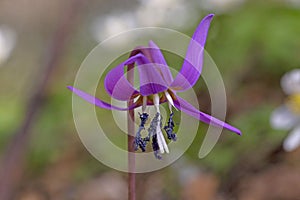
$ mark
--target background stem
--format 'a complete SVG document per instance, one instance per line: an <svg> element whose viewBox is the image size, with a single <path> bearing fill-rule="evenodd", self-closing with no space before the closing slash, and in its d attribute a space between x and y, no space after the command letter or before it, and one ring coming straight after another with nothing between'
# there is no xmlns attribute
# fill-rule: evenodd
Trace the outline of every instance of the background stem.
<svg viewBox="0 0 300 200"><path fill-rule="evenodd" d="M30 141L31 129L37 117L38 112L41 110L44 96L46 88L56 68L58 68L60 60L65 52L65 48L67 45L67 41L73 30L75 23L75 19L81 6L82 7L84 0L72 0L71 2L70 8L63 16L58 28L54 35L47 52L46 52L42 68L37 77L34 83L33 92L30 96L28 101L27 108L23 122L13 135L11 142L9 143L6 151L3 155L0 171L0 200L8 200L13 198L13 195L19 184L22 177L26 162L26 154L28 145Z"/></svg>
<svg viewBox="0 0 300 200"><path fill-rule="evenodd" d="M135 200L136 198L136 181L135 166L135 154L134 154L130 152L135 152L134 147L134 135L135 131L134 116L134 110L129 110L128 113L128 162L128 171L129 169L128 176L128 200ZM127 69L127 78L129 82L133 85L134 83L134 65L129 65ZM134 101L132 97L128 102L128 107L132 105Z"/></svg>

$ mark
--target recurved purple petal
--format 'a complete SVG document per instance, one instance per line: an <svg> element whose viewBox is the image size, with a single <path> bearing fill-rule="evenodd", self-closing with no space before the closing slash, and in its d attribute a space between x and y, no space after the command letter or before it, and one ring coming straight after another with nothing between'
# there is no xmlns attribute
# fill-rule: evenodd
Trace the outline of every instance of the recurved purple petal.
<svg viewBox="0 0 300 200"><path fill-rule="evenodd" d="M157 69L160 73L167 84L169 85L173 82L173 78L168 65L167 64L163 55L161 51L157 45L152 41L149 41L149 49L151 57L151 62L158 64L157 66L156 64Z"/></svg>
<svg viewBox="0 0 300 200"><path fill-rule="evenodd" d="M128 81L125 75L124 70L126 65L134 63L143 56L142 54L138 54L129 58L125 61L114 68L110 71L108 73L105 78L104 84L105 88L109 95L116 99L126 101L133 95L138 93L138 91L134 89L134 87Z"/></svg>
<svg viewBox="0 0 300 200"><path fill-rule="evenodd" d="M240 135L241 135L241 131L238 129L224 122L209 115L202 112L197 109L192 105L180 97L178 96L177 95L175 101L174 99L174 104L176 108L197 119L205 123L214 125L215 126L225 128Z"/></svg>
<svg viewBox="0 0 300 200"><path fill-rule="evenodd" d="M118 110L122 111L131 110L136 108L142 105L139 104L141 103L136 103L131 106L126 108L122 108L115 106L114 106L99 99L89 94L82 91L71 86L68 86L67 88L80 97L86 101L98 107L110 110Z"/></svg>
<svg viewBox="0 0 300 200"><path fill-rule="evenodd" d="M207 36L211 21L214 15L210 14L204 18L198 26L192 37L192 38L188 47L185 59L181 69L179 73L176 77L174 81L171 85L171 88L178 91L184 91L192 87L197 81L200 75L202 70L203 62L204 48Z"/></svg>
<svg viewBox="0 0 300 200"><path fill-rule="evenodd" d="M156 68L154 64L149 61L149 59L144 56L141 56L137 61L139 74L140 84L140 93L144 96L146 96L159 93L164 91L168 89L168 85L167 84L164 80L162 76Z"/></svg>

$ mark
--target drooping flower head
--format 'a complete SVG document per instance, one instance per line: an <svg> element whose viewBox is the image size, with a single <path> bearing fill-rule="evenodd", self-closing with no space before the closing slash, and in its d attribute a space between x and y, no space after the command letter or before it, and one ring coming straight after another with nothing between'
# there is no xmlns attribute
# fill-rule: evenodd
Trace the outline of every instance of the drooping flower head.
<svg viewBox="0 0 300 200"><path fill-rule="evenodd" d="M234 132L240 135L240 130L228 124L198 110L185 100L177 95L178 92L182 92L192 88L199 78L202 70L203 63L204 47L209 27L214 14L210 14L203 19L195 31L189 44L183 64L181 69L174 79L172 75L165 59L158 46L151 40L147 47L136 47L131 53L129 58L114 68L106 75L104 83L107 93L113 98L123 101L127 101L131 99L136 99L132 105L126 108L122 108L111 105L97 98L71 86L67 87L74 93L88 102L105 109L126 111L142 106L142 111L140 118L141 122L138 130L135 136L135 149L145 151L147 143L151 142L153 151L157 158L161 158L160 154L169 153L163 130L169 140L176 141L176 133L174 133L174 128L175 124L173 120L174 113L173 109L179 110L205 123L224 128ZM127 79L123 71L128 67L133 68L137 68L140 82L140 88L135 88ZM169 107L170 113L167 123L163 126L160 110L160 104L167 103ZM141 135L141 131L146 130L145 125L148 118L152 118L148 132L148 136L143 139ZM147 109L149 105L154 105L156 112L155 116L149 116Z"/></svg>
<svg viewBox="0 0 300 200"><path fill-rule="evenodd" d="M281 86L286 95L288 96L284 104L273 111L270 120L271 126L276 129L283 130L291 130L290 134L286 138L283 143L283 147L285 151L292 151L296 149L296 148L300 146L300 69L296 69L287 73L282 77L281 82Z"/></svg>

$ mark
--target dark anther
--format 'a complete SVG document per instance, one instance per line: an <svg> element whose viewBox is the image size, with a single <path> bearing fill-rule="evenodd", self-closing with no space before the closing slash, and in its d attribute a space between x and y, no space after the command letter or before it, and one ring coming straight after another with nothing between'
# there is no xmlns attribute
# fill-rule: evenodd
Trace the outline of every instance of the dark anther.
<svg viewBox="0 0 300 200"><path fill-rule="evenodd" d="M143 127L144 129L144 126L147 120L149 115L147 113L138 114L140 115L141 122L140 127Z"/></svg>
<svg viewBox="0 0 300 200"><path fill-rule="evenodd" d="M140 137L135 137L134 143L134 147L135 151L137 151L139 147L142 151L143 152L147 151L146 150L146 147L147 143L148 142L144 141L144 139L139 136Z"/></svg>
<svg viewBox="0 0 300 200"><path fill-rule="evenodd" d="M152 138L152 147L154 154L157 159L161 159L162 158L159 153L159 147L157 137L157 127L159 123L161 123L159 118L160 114L161 113L156 113L155 117L153 119L150 124L150 127L148 129L148 137L147 137L144 139L150 141L150 138Z"/></svg>
<svg viewBox="0 0 300 200"><path fill-rule="evenodd" d="M150 137L156 134L157 130L157 126L159 122L160 124L159 119L160 114L158 113L156 113L155 117L153 119L150 124L150 127L148 129L148 133Z"/></svg>
<svg viewBox="0 0 300 200"><path fill-rule="evenodd" d="M134 147L135 151L137 151L139 147L144 153L146 150L147 141L149 141L148 137L146 138L142 138L141 135L141 131L145 129L145 127L144 127L149 115L146 113L139 114L140 116L141 121L137 134L136 132L136 136L134 142Z"/></svg>
<svg viewBox="0 0 300 200"><path fill-rule="evenodd" d="M139 113L141 122L138 130L135 137L134 144L134 148L136 152L139 148L143 151L141 152L145 152L146 150L147 143L150 141L152 142L152 147L154 154L157 159L162 159L161 155L159 153L160 151L158 143L157 134L157 127L159 124L161 128L161 121L162 121L160 117L160 113L156 113L155 117L153 119L150 124L150 126L148 129L148 136L144 138L141 137L141 131L145 129L145 124L147 120L149 115L147 113L143 113L141 114L140 115Z"/></svg>
<svg viewBox="0 0 300 200"><path fill-rule="evenodd" d="M171 113L166 126L164 126L164 129L166 133L169 140L171 140L176 141L177 139L176 134L172 131L174 131L175 124L173 120L173 116L174 114L173 112Z"/></svg>
<svg viewBox="0 0 300 200"><path fill-rule="evenodd" d="M157 159L161 159L162 158L160 154L158 153L159 151L159 147L157 139L157 135L156 134L152 136L152 147L154 154Z"/></svg>
<svg viewBox="0 0 300 200"><path fill-rule="evenodd" d="M154 157L155 155L156 159L161 160L162 158L162 157L159 153L159 151L154 151Z"/></svg>

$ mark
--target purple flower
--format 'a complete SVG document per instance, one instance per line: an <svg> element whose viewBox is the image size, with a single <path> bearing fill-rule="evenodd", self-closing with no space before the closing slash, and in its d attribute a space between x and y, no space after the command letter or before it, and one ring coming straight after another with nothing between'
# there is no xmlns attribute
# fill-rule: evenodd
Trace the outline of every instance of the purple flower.
<svg viewBox="0 0 300 200"><path fill-rule="evenodd" d="M164 128L168 139L176 141L176 135L173 131L175 124L173 120L173 108L180 110L193 117L205 123L224 128L241 135L240 130L226 123L200 111L185 100L177 95L177 92L182 92L192 88L197 81L202 71L204 47L210 23L214 15L210 14L203 19L197 28L189 44L183 64L180 71L174 79L161 51L157 45L151 40L148 47L137 47L131 53L129 58L111 70L106 76L104 84L106 90L110 96L118 100L127 101L134 98L137 99L132 106L125 108L116 107L82 91L71 86L67 87L77 95L90 103L105 109L126 111L142 106L142 114L140 114L141 122L140 127L135 137L135 150L139 148L145 152L147 143L151 141L153 150L157 158L160 158L159 153L169 152L167 144L162 131ZM128 81L124 73L127 66L136 67L139 73L140 87L136 88ZM142 138L140 132L145 130L145 124L148 119L147 108L150 104L155 106L156 114L153 118L148 129L148 137ZM168 103L170 111L170 116L166 125L162 128L162 120L159 105L163 103Z"/></svg>

